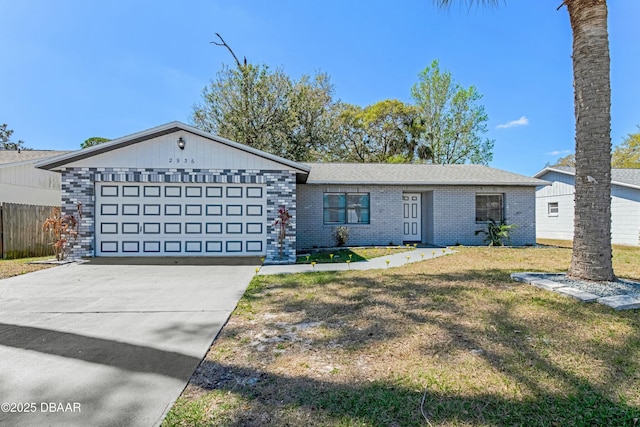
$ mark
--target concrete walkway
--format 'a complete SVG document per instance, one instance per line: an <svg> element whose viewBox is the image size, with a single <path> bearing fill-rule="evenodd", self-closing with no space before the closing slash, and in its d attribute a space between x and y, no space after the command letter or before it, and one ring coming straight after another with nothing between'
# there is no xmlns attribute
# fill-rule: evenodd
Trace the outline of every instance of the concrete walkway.
<svg viewBox="0 0 640 427"><path fill-rule="evenodd" d="M274 265L263 265L257 274L261 275L304 273L318 271L337 271L360 270L381 269L392 268L441 256L454 253L455 251L449 248L433 247L419 247L409 251L376 258L366 261L353 262L349 263L344 262L324 263L319 263L314 266L310 264Z"/></svg>

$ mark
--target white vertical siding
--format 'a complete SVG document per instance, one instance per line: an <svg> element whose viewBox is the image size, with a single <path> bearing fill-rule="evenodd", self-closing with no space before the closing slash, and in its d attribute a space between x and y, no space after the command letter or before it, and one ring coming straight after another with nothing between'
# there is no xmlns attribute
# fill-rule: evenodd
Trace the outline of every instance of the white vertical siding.
<svg viewBox="0 0 640 427"><path fill-rule="evenodd" d="M0 167L0 202L58 206L61 204L61 179L59 173L34 168L33 163L22 163L11 166Z"/></svg>
<svg viewBox="0 0 640 427"><path fill-rule="evenodd" d="M640 245L640 190L612 185L612 225L611 230L613 243L629 245Z"/></svg>
<svg viewBox="0 0 640 427"><path fill-rule="evenodd" d="M254 154L249 153L206 138L183 131L177 131L170 134L157 137L115 150L100 154L65 165L66 168L87 167L110 167L138 169L143 168L196 169L200 168L213 169L274 170L289 169L281 164ZM182 151L177 144L178 137L182 137L185 142L185 147Z"/></svg>

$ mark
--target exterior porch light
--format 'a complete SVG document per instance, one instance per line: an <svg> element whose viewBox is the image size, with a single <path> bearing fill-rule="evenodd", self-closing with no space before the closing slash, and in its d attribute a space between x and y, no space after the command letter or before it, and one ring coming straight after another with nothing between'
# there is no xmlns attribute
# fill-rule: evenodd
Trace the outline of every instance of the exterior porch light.
<svg viewBox="0 0 640 427"><path fill-rule="evenodd" d="M185 140L181 137L180 136L177 142L178 147L182 150L184 150L185 146Z"/></svg>

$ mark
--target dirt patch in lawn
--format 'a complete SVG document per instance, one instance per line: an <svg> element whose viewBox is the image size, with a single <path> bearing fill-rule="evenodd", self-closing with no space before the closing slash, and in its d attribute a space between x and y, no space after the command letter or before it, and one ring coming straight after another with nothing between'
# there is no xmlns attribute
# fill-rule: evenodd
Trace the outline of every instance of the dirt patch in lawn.
<svg viewBox="0 0 640 427"><path fill-rule="evenodd" d="M510 280L509 274L518 271L566 271L570 260L570 249L542 247L538 248L457 248L458 254L388 270L272 276L257 276L184 392L165 420L165 425L282 426L422 426L426 424L419 407L424 396L424 413L434 425L633 425L640 416L640 315L636 312L617 312L600 305L589 305ZM616 273L622 277L640 279L625 263L615 263Z"/></svg>

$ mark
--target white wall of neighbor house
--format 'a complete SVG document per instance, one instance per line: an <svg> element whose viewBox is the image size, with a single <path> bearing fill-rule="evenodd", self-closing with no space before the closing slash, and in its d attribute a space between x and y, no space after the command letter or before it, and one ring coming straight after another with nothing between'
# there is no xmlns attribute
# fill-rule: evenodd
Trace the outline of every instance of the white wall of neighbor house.
<svg viewBox="0 0 640 427"><path fill-rule="evenodd" d="M402 196L404 192L423 193L422 207L423 243L447 246L456 244L473 245L485 245L484 235L476 235L475 231L486 227L485 223L476 223L476 194L503 194L505 218L508 223L516 225L511 234L511 244L517 246L535 244L536 233L535 214L535 187L459 186L377 186L358 185L354 186L312 185L298 185L298 218L297 227L298 235L297 244L298 250L305 250L317 247L328 247L336 245L332 235L336 224L323 224L323 196L325 192L370 192L371 215L370 224L346 224L350 231L349 245L385 245L402 243Z"/></svg>
<svg viewBox="0 0 640 427"><path fill-rule="evenodd" d="M612 185L612 225L611 229L612 237L612 243L617 244L631 245L640 246L640 190L631 188Z"/></svg>
<svg viewBox="0 0 640 427"><path fill-rule="evenodd" d="M536 192L536 209L537 237L542 238L568 240L573 240L574 214L574 176L553 172L549 172L540 178L553 182L551 186L539 188ZM611 229L612 243L636 246L640 245L640 190L612 184L611 210L612 220ZM552 208L557 205L557 211Z"/></svg>
<svg viewBox="0 0 640 427"><path fill-rule="evenodd" d="M537 238L550 239L570 240L573 238L574 204L574 195L572 194L541 197L537 197L536 202L536 212ZM552 208L557 205L557 214Z"/></svg>
<svg viewBox="0 0 640 427"><path fill-rule="evenodd" d="M550 172L541 178L553 183L550 186L540 187L536 190L536 213L537 237L550 239L571 240L573 236L574 208L574 176L556 172ZM557 206L557 212L555 212L554 206Z"/></svg>
<svg viewBox="0 0 640 427"><path fill-rule="evenodd" d="M61 179L60 174L56 172L52 172L35 168L33 163L22 163L20 164L0 166L0 202L15 203L51 206L61 206Z"/></svg>

